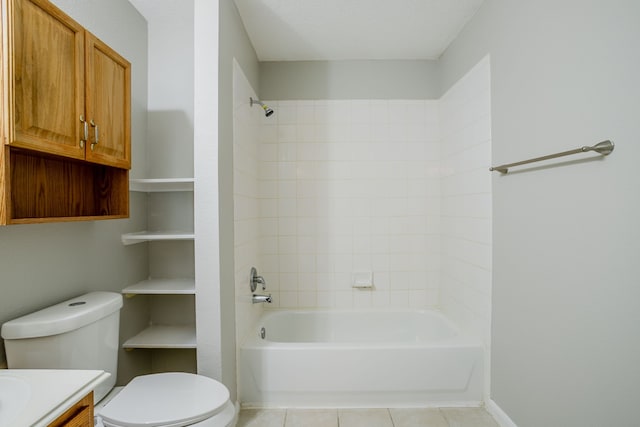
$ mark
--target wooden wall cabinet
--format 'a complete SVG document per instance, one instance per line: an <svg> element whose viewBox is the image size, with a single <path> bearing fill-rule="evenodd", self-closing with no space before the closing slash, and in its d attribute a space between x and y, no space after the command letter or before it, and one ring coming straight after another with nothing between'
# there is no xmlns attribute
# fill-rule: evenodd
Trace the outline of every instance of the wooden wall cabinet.
<svg viewBox="0 0 640 427"><path fill-rule="evenodd" d="M3 148L0 152L0 180L2 195L0 202L0 224L118 218L128 217L128 170L131 164L130 133L131 64L47 0L2 0L2 66L1 105L2 123L0 127Z"/></svg>

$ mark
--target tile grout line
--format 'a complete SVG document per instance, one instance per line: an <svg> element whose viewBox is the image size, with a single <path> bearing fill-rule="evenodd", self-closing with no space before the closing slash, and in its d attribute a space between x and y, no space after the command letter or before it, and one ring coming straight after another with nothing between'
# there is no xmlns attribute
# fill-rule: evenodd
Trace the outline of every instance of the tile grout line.
<svg viewBox="0 0 640 427"><path fill-rule="evenodd" d="M438 411L443 419L446 421L448 427L451 427L451 424L448 417L446 415L442 410L442 408L438 408Z"/></svg>
<svg viewBox="0 0 640 427"><path fill-rule="evenodd" d="M437 408L438 412L443 419L445 420L446 424L447 427L449 427L450 426L449 421L444 415L444 414L441 410L441 408Z"/></svg>
<svg viewBox="0 0 640 427"><path fill-rule="evenodd" d="M483 412L490 417L485 420L485 416L481 414L476 414L477 410L482 408L468 408L467 415L463 414L451 413L452 419L447 416L447 408L440 407L438 408L434 408L444 422L444 427L453 427L459 425L457 419L457 418L461 417L465 420L470 421L472 420L480 422L482 427L488 427L490 426L497 427L501 424L497 424L495 418L485 410ZM393 408L377 408L380 410L385 409L387 412L391 422L390 427L396 427L402 425L402 418L398 419L400 424L396 423L391 410ZM279 427L286 427L288 419L290 408L283 408L284 410L283 418ZM340 409L334 407L337 424L330 423L338 427L342 425L340 418ZM260 411L265 411L270 412L270 409L256 409L256 413L258 416ZM254 424L249 419L249 424L239 424L239 426L252 425ZM482 420L477 419L479 415ZM275 410L279 413L279 408Z"/></svg>
<svg viewBox="0 0 640 427"><path fill-rule="evenodd" d="M391 421L392 427L395 427L395 423L393 419L393 417L391 413L390 408L388 408L386 409L389 416L389 418Z"/></svg>

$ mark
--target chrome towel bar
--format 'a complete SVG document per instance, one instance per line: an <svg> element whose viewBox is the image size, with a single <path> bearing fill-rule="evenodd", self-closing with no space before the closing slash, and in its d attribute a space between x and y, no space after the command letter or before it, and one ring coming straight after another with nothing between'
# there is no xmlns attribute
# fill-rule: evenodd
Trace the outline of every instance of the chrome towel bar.
<svg viewBox="0 0 640 427"><path fill-rule="evenodd" d="M576 149L539 157L513 163L490 167L489 171L497 171L506 174L511 166L512 167L537 162L585 152L594 151L603 155L608 155L614 150L614 146L613 142L607 140L599 143L593 146L585 146Z"/></svg>

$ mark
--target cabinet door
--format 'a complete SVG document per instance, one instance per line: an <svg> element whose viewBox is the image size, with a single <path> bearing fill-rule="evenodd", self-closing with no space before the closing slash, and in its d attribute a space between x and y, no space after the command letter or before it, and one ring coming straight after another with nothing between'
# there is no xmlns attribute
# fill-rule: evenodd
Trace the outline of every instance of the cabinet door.
<svg viewBox="0 0 640 427"><path fill-rule="evenodd" d="M12 9L9 13L13 18L10 22L9 76L10 87L9 92L10 118L9 143L14 146L75 158L84 158L80 117L84 112L84 29L78 24L46 0L13 0L8 2Z"/></svg>
<svg viewBox="0 0 640 427"><path fill-rule="evenodd" d="M130 169L130 90L131 64L94 36L86 32L86 104L87 118L90 123L89 139L86 154L87 161L99 163L122 168Z"/></svg>

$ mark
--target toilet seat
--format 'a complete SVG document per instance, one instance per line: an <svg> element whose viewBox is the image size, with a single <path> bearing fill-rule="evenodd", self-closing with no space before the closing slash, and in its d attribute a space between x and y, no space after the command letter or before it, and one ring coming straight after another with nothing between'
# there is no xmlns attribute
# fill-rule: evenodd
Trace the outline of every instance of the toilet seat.
<svg viewBox="0 0 640 427"><path fill-rule="evenodd" d="M173 372L140 376L135 378L99 412L105 427L175 427L188 426L202 421L214 416L224 410L229 400L229 392L225 386L210 378L199 375L184 373Z"/></svg>

